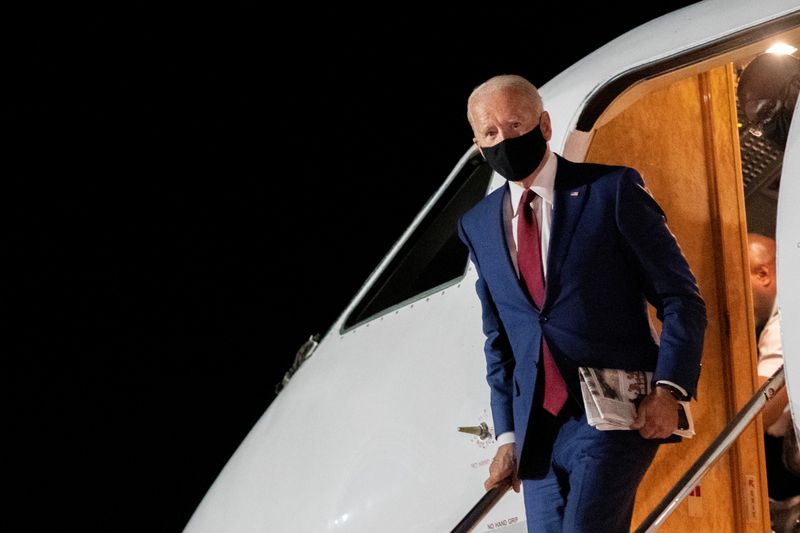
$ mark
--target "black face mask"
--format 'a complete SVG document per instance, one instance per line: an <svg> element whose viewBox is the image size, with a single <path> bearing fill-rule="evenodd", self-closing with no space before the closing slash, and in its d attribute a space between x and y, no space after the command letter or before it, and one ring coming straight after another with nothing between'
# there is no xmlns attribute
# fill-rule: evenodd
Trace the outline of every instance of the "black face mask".
<svg viewBox="0 0 800 533"><path fill-rule="evenodd" d="M534 129L518 137L507 139L491 147L481 147L481 151L491 168L510 181L521 181L530 175L540 164L548 147L538 124Z"/></svg>

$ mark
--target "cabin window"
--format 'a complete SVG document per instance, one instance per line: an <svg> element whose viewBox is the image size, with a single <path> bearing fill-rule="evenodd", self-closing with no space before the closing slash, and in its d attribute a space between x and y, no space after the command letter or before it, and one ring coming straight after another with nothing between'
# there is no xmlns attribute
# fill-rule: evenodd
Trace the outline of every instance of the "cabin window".
<svg viewBox="0 0 800 533"><path fill-rule="evenodd" d="M347 329L448 286L459 280L464 276L468 262L468 251L458 237L456 225L459 218L486 195L491 177L491 170L479 154L470 158L429 212L406 241L387 267L347 318L343 327Z"/></svg>

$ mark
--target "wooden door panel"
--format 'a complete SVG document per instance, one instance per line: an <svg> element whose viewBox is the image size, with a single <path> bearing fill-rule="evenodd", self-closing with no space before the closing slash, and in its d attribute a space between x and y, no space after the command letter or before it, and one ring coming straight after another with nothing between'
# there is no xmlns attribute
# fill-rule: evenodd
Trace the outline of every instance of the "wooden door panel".
<svg viewBox="0 0 800 533"><path fill-rule="evenodd" d="M641 172L649 189L665 211L669 227L676 236L694 272L707 305L709 323L706 334L698 399L692 406L698 432L696 437L677 445L663 445L639 489L633 522L634 528L652 510L756 389L755 348L746 248L746 228L734 93L735 76L730 65L687 78L645 96L595 132L585 161L632 166ZM719 460L703 480L698 494L685 500L660 530L667 532L751 532L770 531L760 418L742 435L735 446Z"/></svg>

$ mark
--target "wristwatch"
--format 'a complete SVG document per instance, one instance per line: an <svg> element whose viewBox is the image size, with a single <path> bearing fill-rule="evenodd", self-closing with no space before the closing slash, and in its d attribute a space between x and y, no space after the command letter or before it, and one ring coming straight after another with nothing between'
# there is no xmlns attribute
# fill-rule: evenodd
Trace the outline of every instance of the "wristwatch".
<svg viewBox="0 0 800 533"><path fill-rule="evenodd" d="M676 400L680 401L684 401L687 399L681 391L677 388L667 383L661 382L657 382L656 385L658 387L662 387L668 390L673 396Z"/></svg>

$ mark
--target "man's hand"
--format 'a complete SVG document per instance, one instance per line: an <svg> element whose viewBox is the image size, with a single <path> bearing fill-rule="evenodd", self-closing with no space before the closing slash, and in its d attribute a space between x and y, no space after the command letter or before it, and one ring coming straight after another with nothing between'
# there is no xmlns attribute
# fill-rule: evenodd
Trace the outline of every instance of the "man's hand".
<svg viewBox="0 0 800 533"><path fill-rule="evenodd" d="M489 472L489 477L484 484L486 491L488 491L505 480L510 478L513 490L518 493L520 492L520 486L521 482L517 476L515 453L515 443L510 443L499 446L495 456L490 465Z"/></svg>
<svg viewBox="0 0 800 533"><path fill-rule="evenodd" d="M636 418L630 428L639 431L641 436L648 439L669 437L677 429L678 421L678 403L674 396L665 388L657 386L643 399L639 406Z"/></svg>

